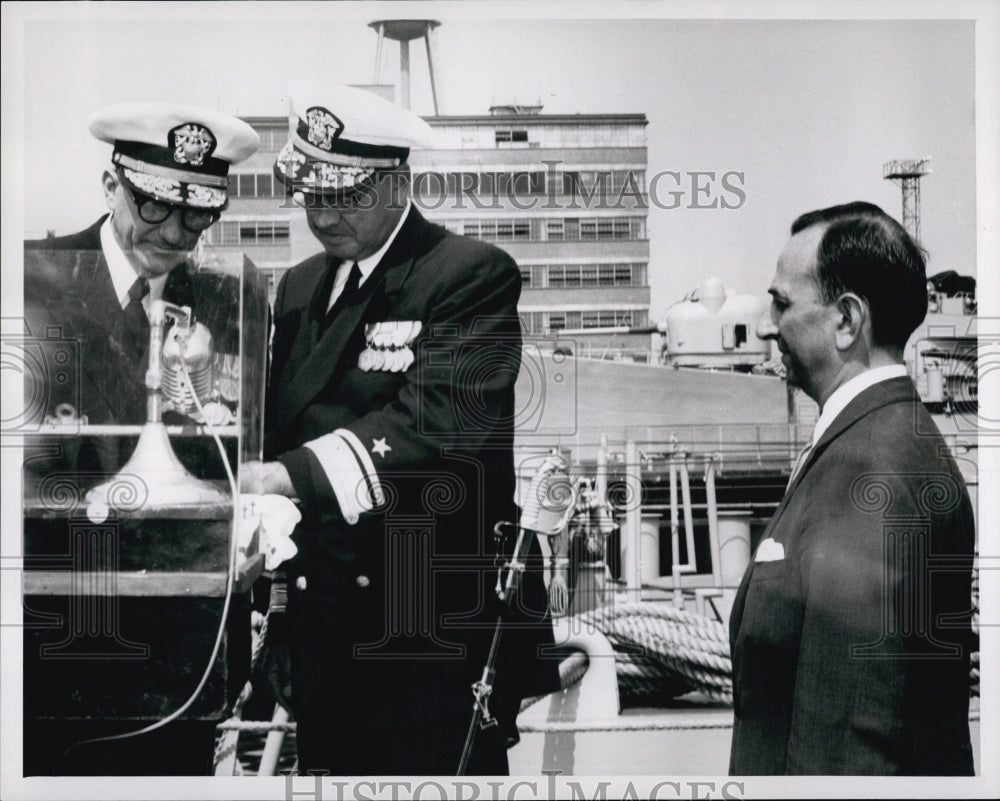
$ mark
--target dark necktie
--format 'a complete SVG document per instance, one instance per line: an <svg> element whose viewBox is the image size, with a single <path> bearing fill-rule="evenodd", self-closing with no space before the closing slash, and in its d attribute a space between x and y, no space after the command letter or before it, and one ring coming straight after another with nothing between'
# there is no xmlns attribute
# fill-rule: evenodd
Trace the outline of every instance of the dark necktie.
<svg viewBox="0 0 1000 801"><path fill-rule="evenodd" d="M150 289L148 279L140 276L132 285L128 292L129 301L124 310L124 324L122 338L123 346L126 356L139 360L148 346L150 328L147 314L141 301L149 294Z"/></svg>
<svg viewBox="0 0 1000 801"><path fill-rule="evenodd" d="M325 331L335 318L342 310L350 305L357 294L360 285L361 271L356 261L351 269L347 280L340 294L327 312L323 320L322 331Z"/></svg>

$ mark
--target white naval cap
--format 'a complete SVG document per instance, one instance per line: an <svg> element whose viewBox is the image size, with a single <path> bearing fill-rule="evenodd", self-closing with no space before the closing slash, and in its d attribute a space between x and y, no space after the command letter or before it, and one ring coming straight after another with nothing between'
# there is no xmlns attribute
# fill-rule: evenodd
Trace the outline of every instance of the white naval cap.
<svg viewBox="0 0 1000 801"><path fill-rule="evenodd" d="M334 193L350 191L360 187L379 171L391 170L406 162L411 147L430 148L434 145L433 129L415 114L367 90L344 85L309 81L295 81L288 86L291 104L290 139L278 156L274 169L276 175L287 187L305 191Z"/></svg>
<svg viewBox="0 0 1000 801"><path fill-rule="evenodd" d="M170 204L200 209L221 210L228 204L227 178L230 165L244 160L256 151L260 144L259 136L247 123L226 113L197 106L163 102L131 102L117 104L101 109L90 119L89 130L96 138L114 145L112 160L118 167L123 179L133 190Z"/></svg>

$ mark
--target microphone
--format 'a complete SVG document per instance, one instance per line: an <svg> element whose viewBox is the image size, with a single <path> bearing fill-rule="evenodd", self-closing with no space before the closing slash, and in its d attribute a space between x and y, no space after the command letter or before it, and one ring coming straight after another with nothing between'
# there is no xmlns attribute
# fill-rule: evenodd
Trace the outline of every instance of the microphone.
<svg viewBox="0 0 1000 801"><path fill-rule="evenodd" d="M578 488L571 478L569 468L564 458L557 454L550 454L542 463L533 477L526 494L520 524L521 528L541 535L554 535L563 530L575 508L578 494Z"/></svg>
<svg viewBox="0 0 1000 801"><path fill-rule="evenodd" d="M512 556L498 574L496 592L504 605L509 605L517 590L521 574L525 570L530 534L549 536L562 532L575 509L578 490L570 476L569 466L560 455L553 453L548 455L536 471L529 486L525 499ZM508 571L506 581L502 580L504 568ZM499 529L504 523L498 523L495 530L500 537Z"/></svg>
<svg viewBox="0 0 1000 801"><path fill-rule="evenodd" d="M201 323L192 321L189 306L178 309L167 309L175 319L174 324L164 336L162 359L161 389L164 399L174 410L199 422L203 422L194 398L184 378L185 367L197 398L204 406L212 395L214 383L214 344L212 335L208 328Z"/></svg>
<svg viewBox="0 0 1000 801"><path fill-rule="evenodd" d="M532 534L550 536L563 530L575 508L578 491L570 476L569 466L560 455L553 453L546 457L533 476L525 498L516 540L511 557L499 571L495 590L503 608L509 610L518 591L521 576L524 572ZM490 713L488 702L492 693L500 641L503 630L503 614L497 620L488 656L480 680L471 685L474 698L473 711L458 769L458 775L465 775L469 764L477 732L497 726L499 721ZM501 527L512 523L501 521L494 526L499 552L502 539ZM504 582L504 569L508 573Z"/></svg>

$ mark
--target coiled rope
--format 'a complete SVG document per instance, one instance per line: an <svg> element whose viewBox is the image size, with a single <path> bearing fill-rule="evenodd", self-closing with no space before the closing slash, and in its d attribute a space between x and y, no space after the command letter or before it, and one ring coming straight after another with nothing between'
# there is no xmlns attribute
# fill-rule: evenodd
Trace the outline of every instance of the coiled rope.
<svg viewBox="0 0 1000 801"><path fill-rule="evenodd" d="M732 703L732 670L727 629L724 625L712 619L675 607L670 602L616 602L578 615L576 625L597 627L615 648L620 691L625 695L640 697L662 695L666 686L671 688L669 694L679 695L689 691L697 691L714 700Z"/></svg>

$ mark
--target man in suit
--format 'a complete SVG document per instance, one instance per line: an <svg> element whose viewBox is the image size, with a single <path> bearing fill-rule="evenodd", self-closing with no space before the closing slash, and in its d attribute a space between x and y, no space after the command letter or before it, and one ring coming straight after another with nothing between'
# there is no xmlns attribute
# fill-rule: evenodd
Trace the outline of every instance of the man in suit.
<svg viewBox="0 0 1000 801"><path fill-rule="evenodd" d="M457 770L473 705L472 685L480 678L498 611L495 591L498 563L493 524L517 519L513 457L514 385L520 362L521 340L517 309L521 280L515 261L491 245L452 234L423 218L409 199L408 148L430 144L431 128L416 115L359 88L303 83L290 93L298 119L274 169L325 251L294 267L283 277L276 294L265 455L273 459L241 474L245 489L298 497L303 517L293 537L299 553L287 563L287 624L272 610L269 638L278 642L285 627L291 660L291 707L297 721L298 768L342 774L452 774ZM552 641L540 573L530 570L503 638L496 685L488 706L501 725L478 732L469 773L507 773L506 740L517 735L512 722L522 695L556 689L554 664L538 663L537 645Z"/></svg>
<svg viewBox="0 0 1000 801"><path fill-rule="evenodd" d="M26 395L41 399L36 408L39 423L46 417L95 424L140 424L146 421L145 373L148 363L150 302L161 299L180 305L190 305L213 332L220 347L235 352L235 330L228 318L238 302L238 284L207 273L195 275L189 257L203 231L217 221L228 202L228 167L245 159L259 147L259 137L248 124L227 114L199 107L169 103L121 103L102 109L90 121L91 134L113 146L112 165L101 175L102 189L110 212L81 233L25 242L24 294L26 323L30 337L53 335L74 345L74 358L64 369L26 375ZM65 440L64 467L114 473L129 455L108 442Z"/></svg>
<svg viewBox="0 0 1000 801"><path fill-rule="evenodd" d="M232 277L195 272L189 258L202 232L218 220L228 201L228 170L257 150L260 137L242 120L210 109L174 103L122 103L102 109L91 118L90 133L113 146L110 165L100 178L109 213L79 234L25 242L24 299L27 349L37 344L35 364L48 368L24 376L32 424L142 424L147 420L145 376L148 365L150 303L159 299L190 307L215 338L216 352L237 353L239 285ZM170 681L141 685L146 665L170 664L175 674L202 668L182 659L163 631L177 631L192 660L208 659L218 620L196 609L199 599L117 599L107 608L100 593L88 593L99 575L103 586L112 586L118 561L100 573L107 543L98 535L76 535L84 509L67 503L71 483L80 503L86 490L115 474L132 454L136 439L76 430L65 436L25 437L24 493L26 566L43 570L55 557L65 570L67 548L76 560L72 598L53 591L25 592L24 673L24 774L103 775L207 774L211 770L216 722L226 711L199 711L143 736L88 744L87 740L137 729L174 711L160 705L173 689ZM192 469L215 476L223 473L214 442L194 441L173 444ZM141 659L117 646L122 638L131 641L150 618L157 619L157 632L143 640L147 651ZM119 715L122 685L134 681L135 705ZM60 657L46 657L45 651L71 644ZM127 536L115 533L115 561ZM192 631L187 625L193 617L210 631ZM65 707L54 701L62 692L72 697ZM168 606L175 619L163 623L159 618ZM139 544L151 548L152 534Z"/></svg>
<svg viewBox="0 0 1000 801"><path fill-rule="evenodd" d="M809 448L797 462L788 489L761 540L737 594L730 621L735 715L730 768L732 774L903 774L972 775L973 765L968 722L971 573L975 539L973 511L960 471L905 372L902 356L907 339L924 318L927 306L924 255L901 226L874 205L858 202L813 212L797 219L772 281L770 317L761 321L758 336L776 341L790 384L804 390L822 409Z"/></svg>

